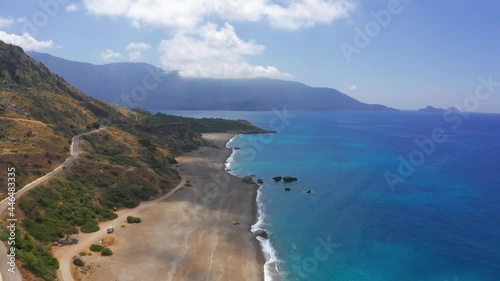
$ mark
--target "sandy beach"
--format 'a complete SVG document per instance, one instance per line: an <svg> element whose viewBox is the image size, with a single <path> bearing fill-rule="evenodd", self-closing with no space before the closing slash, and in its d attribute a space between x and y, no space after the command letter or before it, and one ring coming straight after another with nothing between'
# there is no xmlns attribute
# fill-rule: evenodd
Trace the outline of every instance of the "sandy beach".
<svg viewBox="0 0 500 281"><path fill-rule="evenodd" d="M114 244L110 246L114 253L111 257L102 257L95 253L91 256L85 256L84 260L90 267L84 275L79 269L76 273L76 280L110 281L114 280L121 281L135 280L170 281L231 281L235 280L262 281L264 259L257 241L250 231L251 226L256 220L256 201L257 185L242 183L240 178L228 174L224 169L224 164L232 151L224 146L233 134L208 134L203 136L213 143L214 147L205 147L178 158L181 174L186 184L166 199L142 204L136 211L132 210L126 212L142 219L140 224L125 224L123 218L115 223L115 233L104 237L114 238Z"/></svg>

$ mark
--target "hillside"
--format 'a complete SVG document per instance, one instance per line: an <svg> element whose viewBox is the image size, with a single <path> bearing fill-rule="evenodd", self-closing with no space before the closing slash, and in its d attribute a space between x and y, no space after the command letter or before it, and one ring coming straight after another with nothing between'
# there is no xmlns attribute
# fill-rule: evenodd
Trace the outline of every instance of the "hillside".
<svg viewBox="0 0 500 281"><path fill-rule="evenodd" d="M99 65L70 61L45 54L30 52L29 55L42 63L88 95L113 103L128 107L140 107L145 109L166 110L247 110L247 111L280 109L284 107L291 110L342 110L365 111L394 110L382 105L373 105L360 102L334 89L310 87L301 83L263 78L247 79L208 79L186 78L181 77L174 72L166 73L160 69L153 66L141 63L119 63ZM141 92L136 88L147 89ZM148 83L144 85L144 78Z"/></svg>
<svg viewBox="0 0 500 281"><path fill-rule="evenodd" d="M80 138L80 156L73 164L46 182L28 192L17 200L16 216L18 223L16 238L17 260L22 269L23 280L54 280L58 262L50 255L52 242L56 242L78 232L93 232L98 230L98 223L115 218L115 209L136 207L141 201L153 199L167 192L180 182L175 160L175 156L207 144L200 135L204 132L217 132L230 130L237 132L267 132L247 122L216 119L203 119L185 118L159 114L153 115L146 111L136 110L131 111L88 97L24 53L21 48L0 42L0 168L5 171L10 167L15 167L17 189L57 168L70 154L71 139L74 135L101 128L98 132ZM0 200L7 197L7 179L5 173L0 175ZM1 227L0 239L5 240L9 234L5 227ZM2 223L6 224L4 211Z"/></svg>

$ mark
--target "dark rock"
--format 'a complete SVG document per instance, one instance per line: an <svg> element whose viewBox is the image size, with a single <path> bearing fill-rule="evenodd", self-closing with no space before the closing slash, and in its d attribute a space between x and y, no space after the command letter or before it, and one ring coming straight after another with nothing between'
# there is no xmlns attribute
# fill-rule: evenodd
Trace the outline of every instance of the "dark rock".
<svg viewBox="0 0 500 281"><path fill-rule="evenodd" d="M310 190L308 190L304 193L308 194L312 194L312 191Z"/></svg>
<svg viewBox="0 0 500 281"><path fill-rule="evenodd" d="M83 260L80 258L82 257L76 256L74 257L73 258L73 263L77 266L81 266L79 267L85 266L85 264Z"/></svg>
<svg viewBox="0 0 500 281"><path fill-rule="evenodd" d="M257 182L259 184L263 184L263 180L262 179L258 179Z"/></svg>
<svg viewBox="0 0 500 281"><path fill-rule="evenodd" d="M255 235L261 237L265 239L268 239L269 238L268 233L264 230L258 230L254 232Z"/></svg>
<svg viewBox="0 0 500 281"><path fill-rule="evenodd" d="M275 177L273 177L273 179L275 182L279 182L283 180L283 177L279 176Z"/></svg>
<svg viewBox="0 0 500 281"><path fill-rule="evenodd" d="M283 177L283 182L288 183L298 181L298 179L294 177Z"/></svg>
<svg viewBox="0 0 500 281"><path fill-rule="evenodd" d="M285 188L285 191L289 192L290 190L291 192L291 188Z"/></svg>
<svg viewBox="0 0 500 281"><path fill-rule="evenodd" d="M243 180L240 180L244 183L249 184L253 184L254 182L251 176L247 176L241 179Z"/></svg>
<svg viewBox="0 0 500 281"><path fill-rule="evenodd" d="M242 148L240 147L235 147L234 150L240 150Z"/></svg>
<svg viewBox="0 0 500 281"><path fill-rule="evenodd" d="M233 221L232 224L235 225L240 225L240 223L236 221Z"/></svg>

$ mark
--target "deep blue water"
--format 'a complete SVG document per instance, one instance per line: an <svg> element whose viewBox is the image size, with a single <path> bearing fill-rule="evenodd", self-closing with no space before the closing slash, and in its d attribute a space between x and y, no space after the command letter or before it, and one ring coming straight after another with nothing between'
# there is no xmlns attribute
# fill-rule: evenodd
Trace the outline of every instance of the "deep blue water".
<svg viewBox="0 0 500 281"><path fill-rule="evenodd" d="M439 281L500 280L500 115L475 114L468 118L456 116L446 123L442 114L409 112L372 113L366 112L291 112L295 117L284 123L271 112L187 112L170 112L185 116L247 119L262 127L279 130L279 134L269 135L238 136L230 145L243 148L235 152L231 168L239 176L254 174L265 182L262 188L261 200L265 210L264 226L271 234L271 242L280 261L277 266L286 280L343 281L413 281L434 280ZM434 129L443 131L447 140L432 145L428 139L426 155L415 142L432 138ZM407 160L413 156L413 173L398 172L401 156ZM275 183L270 179L274 176L294 176L301 180L291 184ZM390 182L397 178L391 187L386 177L389 172L392 176ZM313 195L304 194L305 190L313 190ZM321 245L328 241L332 242L328 248ZM293 192L285 192L283 187L290 187Z"/></svg>

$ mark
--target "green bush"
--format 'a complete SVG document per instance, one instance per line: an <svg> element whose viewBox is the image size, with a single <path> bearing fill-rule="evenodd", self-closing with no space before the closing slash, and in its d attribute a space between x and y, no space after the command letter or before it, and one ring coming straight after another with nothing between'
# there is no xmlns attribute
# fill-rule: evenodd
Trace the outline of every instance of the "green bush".
<svg viewBox="0 0 500 281"><path fill-rule="evenodd" d="M110 250L112 249L106 248L105 248L101 251L101 255L104 256L110 256L114 253Z"/></svg>
<svg viewBox="0 0 500 281"><path fill-rule="evenodd" d="M1 232L0 233L0 240L3 241L7 241L9 237L9 233L10 235L9 231L5 230Z"/></svg>
<svg viewBox="0 0 500 281"><path fill-rule="evenodd" d="M82 251L82 252L79 253L80 256L86 256L87 254L87 253Z"/></svg>
<svg viewBox="0 0 500 281"><path fill-rule="evenodd" d="M86 223L81 227L82 232L86 233L90 233L98 231L100 229L96 222L94 221L90 221Z"/></svg>
<svg viewBox="0 0 500 281"><path fill-rule="evenodd" d="M131 223L129 224L136 223L140 223L142 222L140 218L131 216L128 216L127 219L127 223Z"/></svg>
<svg viewBox="0 0 500 281"><path fill-rule="evenodd" d="M57 259L53 258L50 253L50 249L48 246L42 247L38 247L33 244L29 235L26 234L22 235L20 231L16 230L16 240L17 256L19 260L24 266L27 269L32 272L36 276L40 278L36 280L53 281L56 277L56 270L60 267Z"/></svg>
<svg viewBox="0 0 500 281"><path fill-rule="evenodd" d="M104 249L105 249L102 245L96 244L91 244L90 249L89 247L90 251L96 252L100 252Z"/></svg>

